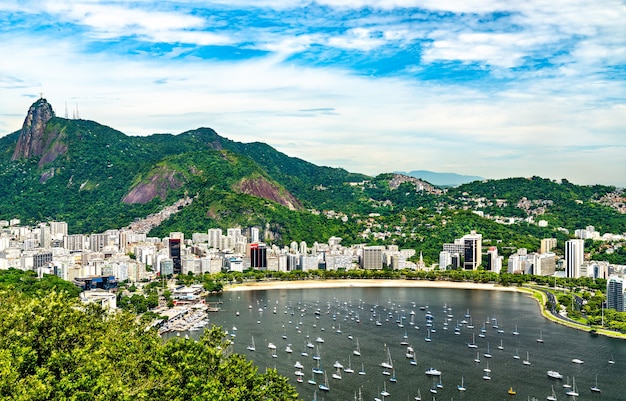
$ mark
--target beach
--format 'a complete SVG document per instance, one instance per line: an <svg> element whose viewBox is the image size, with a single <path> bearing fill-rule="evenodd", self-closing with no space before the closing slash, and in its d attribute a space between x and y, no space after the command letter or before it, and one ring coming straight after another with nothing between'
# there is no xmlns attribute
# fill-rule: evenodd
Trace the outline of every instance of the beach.
<svg viewBox="0 0 626 401"><path fill-rule="evenodd" d="M383 287L424 288L443 288L454 289L477 290L518 291L524 291L524 289L515 286L507 287L495 284L485 283L463 282L459 282L439 280L435 281L423 280L404 280L398 279L394 280L388 279L336 279L331 280L304 280L282 281L263 281L247 282L239 284L224 285L224 291L239 291L262 290L285 289L328 288L365 287Z"/></svg>

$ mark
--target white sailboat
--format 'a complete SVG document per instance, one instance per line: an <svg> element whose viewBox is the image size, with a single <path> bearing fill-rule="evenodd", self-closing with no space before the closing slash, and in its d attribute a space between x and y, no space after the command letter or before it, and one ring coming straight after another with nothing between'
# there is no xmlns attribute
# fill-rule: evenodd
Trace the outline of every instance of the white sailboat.
<svg viewBox="0 0 626 401"><path fill-rule="evenodd" d="M526 365L531 365L531 363L529 359L529 353L527 350L527 356L525 360L523 360L523 364Z"/></svg>
<svg viewBox="0 0 626 401"><path fill-rule="evenodd" d="M492 356L492 354L490 352L490 346L488 341L487 346L487 350L484 354L484 357L487 358L491 358Z"/></svg>
<svg viewBox="0 0 626 401"><path fill-rule="evenodd" d="M347 373L354 373L354 369L351 368L351 359L349 354L349 360L348 367L346 368L344 368L344 372Z"/></svg>
<svg viewBox="0 0 626 401"><path fill-rule="evenodd" d="M416 396L414 397L415 401L421 401L422 399L420 389L418 389L418 392Z"/></svg>
<svg viewBox="0 0 626 401"><path fill-rule="evenodd" d="M518 350L516 347L516 351L514 355L513 356L514 359L520 359L519 352L518 354Z"/></svg>
<svg viewBox="0 0 626 401"><path fill-rule="evenodd" d="M498 347L499 350L504 350L503 341L503 339L501 339L500 345Z"/></svg>
<svg viewBox="0 0 626 401"><path fill-rule="evenodd" d="M543 343L544 342L542 334L542 330L540 330L540 337L536 339L538 340L535 340L539 343Z"/></svg>
<svg viewBox="0 0 626 401"><path fill-rule="evenodd" d="M477 352L476 357L474 360L474 362L479 363L481 362L479 352Z"/></svg>
<svg viewBox="0 0 626 401"><path fill-rule="evenodd" d="M572 388L566 392L566 395L570 396L575 397L579 396L575 382L575 377L573 377L572 382Z"/></svg>
<svg viewBox="0 0 626 401"><path fill-rule="evenodd" d="M475 342L475 335L473 332L472 337L472 342L467 344L468 348L478 348L478 346Z"/></svg>
<svg viewBox="0 0 626 401"><path fill-rule="evenodd" d="M430 342L432 341L431 336L431 330L430 327L427 331L427 337L425 339L426 342Z"/></svg>
<svg viewBox="0 0 626 401"><path fill-rule="evenodd" d="M464 379L462 375L462 380L460 385L457 385L457 390L460 391L466 391L466 387L464 385Z"/></svg>
<svg viewBox="0 0 626 401"><path fill-rule="evenodd" d="M366 371L365 371L363 363L362 364L361 370L357 373L360 375L365 375L366 373Z"/></svg>
<svg viewBox="0 0 626 401"><path fill-rule="evenodd" d="M251 351L255 351L256 347L255 346L254 338L252 335L251 342L247 347L247 350Z"/></svg>
<svg viewBox="0 0 626 401"><path fill-rule="evenodd" d="M384 397L389 396L390 394L386 389L386 382L384 382L384 387L383 392L382 390L380 394Z"/></svg>
<svg viewBox="0 0 626 401"><path fill-rule="evenodd" d="M329 391L330 389L330 387L329 387L326 373L324 373L324 383L319 385L318 388L323 391Z"/></svg>
<svg viewBox="0 0 626 401"><path fill-rule="evenodd" d="M516 323L515 330L513 331L513 335L519 335L517 324Z"/></svg>
<svg viewBox="0 0 626 401"><path fill-rule="evenodd" d="M602 390L598 387L598 377L596 373L595 381L595 385L591 386L591 391L594 392L601 393Z"/></svg>
<svg viewBox="0 0 626 401"><path fill-rule="evenodd" d="M359 343L359 341L357 337L356 344L356 348L357 349L353 350L353 354L357 356L360 356L361 354Z"/></svg>

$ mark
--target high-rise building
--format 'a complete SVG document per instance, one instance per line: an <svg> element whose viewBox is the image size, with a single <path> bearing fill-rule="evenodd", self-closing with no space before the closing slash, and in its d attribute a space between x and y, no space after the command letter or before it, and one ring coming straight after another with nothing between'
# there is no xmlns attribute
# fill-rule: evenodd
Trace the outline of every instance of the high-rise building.
<svg viewBox="0 0 626 401"><path fill-rule="evenodd" d="M557 239L555 238L545 238L541 240L540 251L540 253L547 253L549 252L557 246Z"/></svg>
<svg viewBox="0 0 626 401"><path fill-rule="evenodd" d="M607 288L606 292L607 296L607 308L622 312L626 311L625 307L624 296L624 281L622 278L615 276L611 276L607 282Z"/></svg>
<svg viewBox="0 0 626 401"><path fill-rule="evenodd" d="M260 238L259 240L260 231L258 227L251 227L250 232L250 236L251 240L250 241L251 243L258 242L259 242Z"/></svg>
<svg viewBox="0 0 626 401"><path fill-rule="evenodd" d="M182 272L181 246L181 240L178 238L169 238L168 241L169 258L173 261L173 274L178 274Z"/></svg>
<svg viewBox="0 0 626 401"><path fill-rule="evenodd" d="M462 237L464 247L464 257L463 268L466 270L475 270L481 265L482 261L482 234L478 234L474 231L471 231L471 233Z"/></svg>
<svg viewBox="0 0 626 401"><path fill-rule="evenodd" d="M362 265L363 269L370 269L377 270L382 269L383 265L383 253L384 247L378 246L373 246L369 247L364 247L363 252Z"/></svg>
<svg viewBox="0 0 626 401"><path fill-rule="evenodd" d="M213 228L208 230L208 247L220 250L221 249L222 241L222 229L217 228Z"/></svg>
<svg viewBox="0 0 626 401"><path fill-rule="evenodd" d="M267 248L265 243L251 243L250 246L250 267L254 269L263 270L267 270Z"/></svg>
<svg viewBox="0 0 626 401"><path fill-rule="evenodd" d="M498 255L497 247L491 246L487 252L487 254L485 270L500 274L502 266L503 257Z"/></svg>
<svg viewBox="0 0 626 401"><path fill-rule="evenodd" d="M566 241L565 246L565 267L566 277L572 278L576 278L580 277L580 268L584 260L584 240L580 239L574 239Z"/></svg>

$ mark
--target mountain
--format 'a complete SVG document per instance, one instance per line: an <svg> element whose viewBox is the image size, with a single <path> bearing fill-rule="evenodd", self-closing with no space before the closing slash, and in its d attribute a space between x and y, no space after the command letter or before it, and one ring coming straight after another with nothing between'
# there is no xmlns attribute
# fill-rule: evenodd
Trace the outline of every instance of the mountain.
<svg viewBox="0 0 626 401"><path fill-rule="evenodd" d="M221 136L211 128L204 127L177 134L158 134L140 137L130 136L95 121L59 118L45 99L39 99L28 110L22 129L0 139L0 220L19 218L25 224L52 221L67 221L70 233L93 233L151 222L143 226L151 236L165 237L170 231L182 231L186 236L212 228L259 227L265 241L279 245L287 245L293 241L326 241L331 236L342 237L342 244L396 245L403 249L416 249L427 262L436 262L443 243L450 243L473 230L483 233L483 246L497 245L504 256L521 246L531 251L538 248L541 238L556 237L561 245L574 230L592 225L600 232L626 233L625 192L606 186L577 186L565 180L558 182L538 177L491 180L479 179L446 190L430 183L451 183L417 172L421 179L398 173L385 173L372 177L338 168L319 166L284 154L261 142L240 143ZM166 209L164 218L155 223L154 215ZM605 257L609 248L597 248L598 257ZM541 226L534 222L547 221Z"/></svg>
<svg viewBox="0 0 626 401"><path fill-rule="evenodd" d="M441 187L453 187L470 182L483 180L484 178L477 176L462 175L454 173L443 173L424 170L416 170L408 172L401 172L399 173L418 178Z"/></svg>
<svg viewBox="0 0 626 401"><path fill-rule="evenodd" d="M0 219L20 218L26 223L54 220L67 221L71 231L78 233L101 232L107 229L124 227L137 218L156 212L182 198L189 197L195 201L189 207L196 218L188 227L224 226L235 223L231 215L236 215L241 224L268 224L262 216L273 215L275 224L281 224L292 213L299 214L316 204L340 205L332 193L314 189L342 187L348 181L362 181L366 176L328 167L320 167L300 159L289 157L262 143L239 143L220 136L211 128L201 128L176 135L158 134L145 137L132 137L93 121L57 118L46 99L39 99L30 107L21 130L0 139L0 186L4 195L0 200ZM231 218L213 211L222 209L229 203ZM239 214L233 202L241 205ZM202 204L205 210L195 210Z"/></svg>

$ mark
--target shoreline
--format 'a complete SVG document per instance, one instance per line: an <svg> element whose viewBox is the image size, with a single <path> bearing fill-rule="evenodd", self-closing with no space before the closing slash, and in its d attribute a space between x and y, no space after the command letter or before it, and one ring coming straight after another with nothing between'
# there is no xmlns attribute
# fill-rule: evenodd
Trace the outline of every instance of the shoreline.
<svg viewBox="0 0 626 401"><path fill-rule="evenodd" d="M555 323L574 329L589 332L594 329L588 326L564 321L553 316L545 309L545 295L542 291L527 287L509 286L503 286L491 283L460 282L440 280L435 281L425 280L381 279L331 279L329 280L303 280L281 281L262 281L248 282L224 286L223 291L228 292L254 291L263 290L333 288L370 287L427 288L439 288L469 290L479 290L513 292L521 292L526 294L537 302L540 314L546 319ZM617 333L609 330L595 329L598 335L625 340L626 334Z"/></svg>
<svg viewBox="0 0 626 401"><path fill-rule="evenodd" d="M488 290L507 291L511 292L518 291L523 291L521 287L507 287L488 283L460 282L440 280L436 281L422 280L380 279L332 279L330 280L303 280L281 281L262 281L228 285L223 288L224 292L284 289L332 288L367 287L437 288L477 290Z"/></svg>

